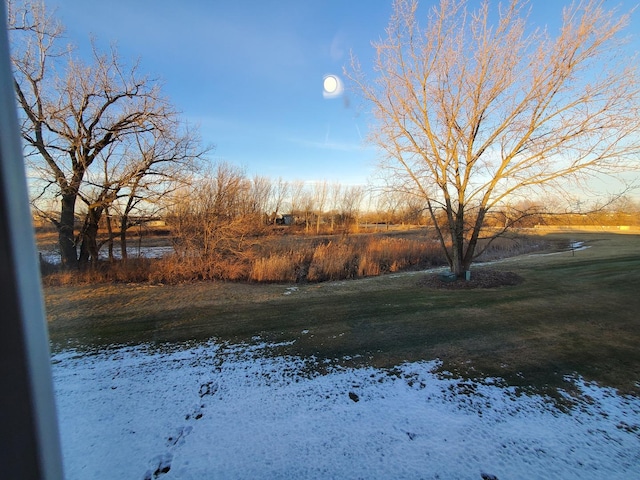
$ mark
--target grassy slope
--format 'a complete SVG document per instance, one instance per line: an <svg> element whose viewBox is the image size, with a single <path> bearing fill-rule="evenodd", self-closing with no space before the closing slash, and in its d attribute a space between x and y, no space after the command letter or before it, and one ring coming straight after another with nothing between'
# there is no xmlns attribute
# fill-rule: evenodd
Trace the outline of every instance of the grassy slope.
<svg viewBox="0 0 640 480"><path fill-rule="evenodd" d="M629 393L640 393L640 235L572 234L575 239L588 241L590 249L545 256L522 256L491 266L519 273L526 281L519 286L457 291L424 289L416 284L422 274L404 274L353 281L303 285L289 295L284 295L287 285L203 284L170 286L126 285L56 287L45 290L51 338L56 349L70 341L88 344L182 341L215 337L222 340L243 341L258 335L264 340L296 342L281 349L282 353L315 355L319 358L341 359L345 356L357 357L349 363L365 363L389 367L405 361L441 359L446 370L475 377L500 376L511 384L543 389L566 385L562 377L575 373Z"/></svg>

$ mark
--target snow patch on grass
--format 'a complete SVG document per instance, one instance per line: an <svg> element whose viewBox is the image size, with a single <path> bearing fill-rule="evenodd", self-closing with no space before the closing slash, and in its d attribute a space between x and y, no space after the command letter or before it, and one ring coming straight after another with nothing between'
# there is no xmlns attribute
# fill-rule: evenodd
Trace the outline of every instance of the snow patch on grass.
<svg viewBox="0 0 640 480"><path fill-rule="evenodd" d="M316 359L270 356L271 345L223 345L213 342L197 345L116 347L87 355L71 349L57 354L52 359L67 479L147 479L258 478L340 479L433 478L479 479L484 475L499 478L632 478L640 467L640 399L618 396L613 390L577 381L583 400L567 414L560 411L540 396L517 396L514 389L501 386L500 378L483 384L435 375L437 362L408 363L392 370L331 368L329 374L320 375Z"/></svg>

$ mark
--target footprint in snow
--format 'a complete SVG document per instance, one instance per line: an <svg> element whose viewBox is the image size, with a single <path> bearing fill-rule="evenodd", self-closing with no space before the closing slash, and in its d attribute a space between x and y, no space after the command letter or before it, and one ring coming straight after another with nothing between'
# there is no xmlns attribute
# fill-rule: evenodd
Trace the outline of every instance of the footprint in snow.
<svg viewBox="0 0 640 480"><path fill-rule="evenodd" d="M213 395L217 392L218 388L218 384L215 382L207 382L209 383L202 384L200 387L199 392L200 398Z"/></svg>
<svg viewBox="0 0 640 480"><path fill-rule="evenodd" d="M194 419L192 420L197 420L201 419L204 415L204 412L205 404L201 404L198 408L194 409L194 411L185 415L185 420L190 421L188 420Z"/></svg>
<svg viewBox="0 0 640 480"><path fill-rule="evenodd" d="M167 473L171 470L171 464L173 459L173 455L170 451L153 458L150 463L151 467L144 475L143 480L154 480ZM177 429L175 434L167 437L166 444L169 449L174 450L185 443L185 439L193 430L193 426L187 425ZM199 392L200 398L213 395L218 391L218 384L214 382L209 382L200 385ZM202 418L204 415L205 404L201 404L191 412L185 415L185 421L196 421Z"/></svg>
<svg viewBox="0 0 640 480"><path fill-rule="evenodd" d="M167 447L172 447L180 444L181 446L184 442L184 438L192 432L193 428L190 426L185 426L187 427L182 427L177 430L176 434L168 437L167 440Z"/></svg>
<svg viewBox="0 0 640 480"><path fill-rule="evenodd" d="M482 472L484 473L481 473L481 478L484 480L498 480L498 478L494 475L486 473Z"/></svg>
<svg viewBox="0 0 640 480"><path fill-rule="evenodd" d="M165 474L169 472L171 468L171 463L173 459L173 455L168 452L167 453L157 456L151 461L152 467L145 474L143 480L152 480L156 479Z"/></svg>

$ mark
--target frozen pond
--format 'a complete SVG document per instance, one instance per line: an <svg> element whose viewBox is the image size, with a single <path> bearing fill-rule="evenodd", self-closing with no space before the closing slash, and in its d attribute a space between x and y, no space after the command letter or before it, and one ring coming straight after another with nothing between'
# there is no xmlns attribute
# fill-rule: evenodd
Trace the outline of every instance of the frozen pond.
<svg viewBox="0 0 640 480"><path fill-rule="evenodd" d="M136 246L127 248L127 251L129 258L135 258L139 257L150 258L159 258L174 253L174 250L172 246L157 246L139 247ZM59 252L56 250L38 249L39 254L43 260L48 263L56 265L60 263L61 259ZM108 253L106 248L102 248L99 255L101 259L108 259ZM114 247L114 257L120 259L122 255L120 247Z"/></svg>

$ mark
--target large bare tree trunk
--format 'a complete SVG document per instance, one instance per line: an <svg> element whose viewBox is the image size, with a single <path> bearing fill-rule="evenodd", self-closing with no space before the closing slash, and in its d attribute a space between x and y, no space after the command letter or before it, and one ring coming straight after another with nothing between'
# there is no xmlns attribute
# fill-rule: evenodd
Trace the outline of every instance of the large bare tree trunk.
<svg viewBox="0 0 640 480"><path fill-rule="evenodd" d="M99 251L97 237L98 239L99 222L103 211L103 207L99 206L100 207L90 208L86 218L82 233L82 238L79 258L78 263L81 268L85 268L89 265L95 266L99 259Z"/></svg>
<svg viewBox="0 0 640 480"><path fill-rule="evenodd" d="M112 224L112 218L110 213L108 207L105 207L105 217L108 239L107 237L108 254L108 258L111 263L115 260L114 253L114 236Z"/></svg>
<svg viewBox="0 0 640 480"><path fill-rule="evenodd" d="M120 234L121 256L123 262L126 262L128 258L128 254L127 250L128 246L127 239L128 235L127 230L128 232L128 225L129 219L128 212L125 210L121 217L120 224Z"/></svg>
<svg viewBox="0 0 640 480"><path fill-rule="evenodd" d="M60 220L56 224L58 232L58 239L61 257L61 262L64 268L69 268L76 267L78 263L77 252L74 236L75 212L75 206L77 195L73 194L62 195L61 202L61 207Z"/></svg>

